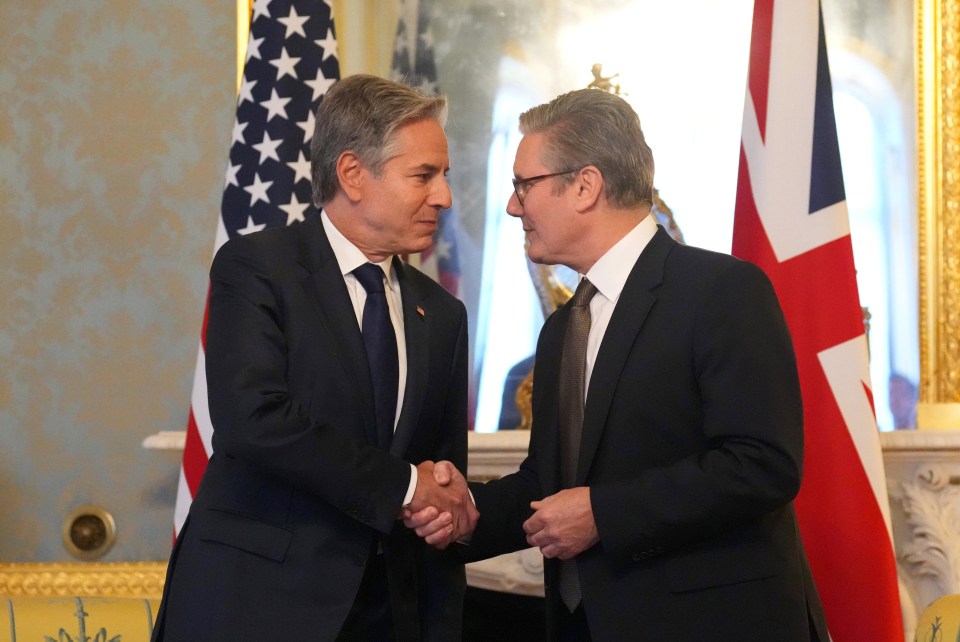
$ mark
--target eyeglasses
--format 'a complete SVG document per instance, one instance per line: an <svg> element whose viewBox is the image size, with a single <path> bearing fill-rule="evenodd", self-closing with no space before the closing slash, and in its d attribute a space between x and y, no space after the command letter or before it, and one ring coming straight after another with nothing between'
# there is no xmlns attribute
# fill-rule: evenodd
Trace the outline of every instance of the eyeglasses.
<svg viewBox="0 0 960 642"><path fill-rule="evenodd" d="M512 179L512 181L517 198L521 206L524 206L524 199L533 183L540 180L580 171L579 167L578 169L571 169L558 172L535 176L523 179Z"/></svg>

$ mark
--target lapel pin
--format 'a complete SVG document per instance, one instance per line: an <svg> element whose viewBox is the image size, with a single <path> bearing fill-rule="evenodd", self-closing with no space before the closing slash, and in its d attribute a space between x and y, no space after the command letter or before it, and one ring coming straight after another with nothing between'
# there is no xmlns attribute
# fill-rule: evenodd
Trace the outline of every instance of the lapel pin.
<svg viewBox="0 0 960 642"><path fill-rule="evenodd" d="M425 312L423 308L419 306L416 307L417 312L420 316L425 318Z"/></svg>

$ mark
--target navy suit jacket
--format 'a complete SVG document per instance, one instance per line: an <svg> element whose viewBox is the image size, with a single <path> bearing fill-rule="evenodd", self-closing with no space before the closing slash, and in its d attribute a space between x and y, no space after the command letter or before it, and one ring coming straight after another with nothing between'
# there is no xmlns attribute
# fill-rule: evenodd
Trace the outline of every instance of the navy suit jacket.
<svg viewBox="0 0 960 642"><path fill-rule="evenodd" d="M782 642L827 639L822 609L806 561L791 502L799 489L802 469L803 421L800 390L791 340L774 291L765 275L756 266L724 255L677 244L660 227L633 267L603 337L589 384L577 478L578 486L588 486L600 542L577 557L585 613L594 640L775 640ZM521 525L532 513L528 503L561 490L558 427L558 376L568 310L562 307L545 322L537 347L533 395L533 424L528 456L517 473L487 484L471 484L481 516L470 544L459 551L469 560L527 547ZM546 560L545 573L548 630L554 638L561 604L557 588L558 563Z"/></svg>
<svg viewBox="0 0 960 642"><path fill-rule="evenodd" d="M410 479L410 463L446 459L466 467L467 318L462 304L429 278L395 259L402 296L408 370L403 405L389 453L377 448L372 384L362 338L344 280L318 216L303 223L230 240L213 260L206 345L206 366L214 452L173 552L154 639L211 641L226 640L334 639L351 609L367 560L380 542L390 577L391 601L400 640L448 640L460 638L464 569L449 563L396 520Z"/></svg>

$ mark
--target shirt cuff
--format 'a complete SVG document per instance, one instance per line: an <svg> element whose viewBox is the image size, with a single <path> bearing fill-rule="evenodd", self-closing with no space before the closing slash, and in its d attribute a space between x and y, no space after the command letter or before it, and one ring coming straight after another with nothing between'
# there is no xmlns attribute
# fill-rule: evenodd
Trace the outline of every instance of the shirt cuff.
<svg viewBox="0 0 960 642"><path fill-rule="evenodd" d="M407 491L404 497L402 505L403 508L408 507L412 502L415 492L418 480L418 469L412 464L410 464L411 471L411 475Z"/></svg>

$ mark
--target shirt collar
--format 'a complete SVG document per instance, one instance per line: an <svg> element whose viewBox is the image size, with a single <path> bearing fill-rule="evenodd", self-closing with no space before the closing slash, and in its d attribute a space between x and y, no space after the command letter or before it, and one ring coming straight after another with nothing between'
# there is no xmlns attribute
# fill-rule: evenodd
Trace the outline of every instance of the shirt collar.
<svg viewBox="0 0 960 642"><path fill-rule="evenodd" d="M326 212L321 210L321 221L337 261L341 273L344 277L361 265L370 262L367 258L350 240L345 237L329 218ZM394 280L392 272L393 262L391 256L377 264L383 269L386 276L386 282L390 288L394 289Z"/></svg>
<svg viewBox="0 0 960 642"><path fill-rule="evenodd" d="M598 292L611 302L616 304L628 277L640 255L657 231L657 225L655 217L652 212L646 216L629 232L603 255L591 268L585 276L596 286Z"/></svg>

